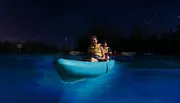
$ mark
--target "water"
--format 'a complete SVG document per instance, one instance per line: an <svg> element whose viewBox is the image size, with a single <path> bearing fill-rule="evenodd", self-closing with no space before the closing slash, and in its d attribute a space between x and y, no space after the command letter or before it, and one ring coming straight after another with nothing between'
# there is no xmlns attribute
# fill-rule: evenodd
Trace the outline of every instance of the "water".
<svg viewBox="0 0 180 103"><path fill-rule="evenodd" d="M0 103L15 103L13 102L22 103L31 103L36 102L41 103L97 103L101 102L106 103L179 103L180 101L179 97L180 93L180 64L178 59L169 58L165 57L145 57L136 59L133 63L122 63L116 62L115 69L111 72L105 75L95 78L83 80L72 83L65 83L61 81L60 76L56 72L53 66L52 62L56 56L0 56ZM81 57L73 57L73 59L78 59ZM127 64L127 68L123 66Z"/></svg>

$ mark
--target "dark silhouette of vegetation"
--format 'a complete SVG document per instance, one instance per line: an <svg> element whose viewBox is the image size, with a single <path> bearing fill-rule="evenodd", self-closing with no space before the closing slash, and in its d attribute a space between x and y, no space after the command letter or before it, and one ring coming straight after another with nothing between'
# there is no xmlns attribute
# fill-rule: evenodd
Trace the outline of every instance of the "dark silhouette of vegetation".
<svg viewBox="0 0 180 103"><path fill-rule="evenodd" d="M125 33L123 30L123 29L112 28L104 25L97 25L96 27L92 28L91 32L89 35L83 36L79 38L79 50L82 51L86 52L88 47L90 43L90 41L89 39L90 35L97 35L98 39L100 42L104 40L106 40L112 49L118 51L123 51L120 49L123 49L125 51L131 51L139 53L150 52L152 52L158 54L158 53L163 54L171 54L173 53L180 54L180 49L178 44L180 44L180 25L177 26L177 31L174 31L173 33L172 29L154 32L150 32L152 31L147 27L149 26L137 27L133 27L131 31L129 36L122 36L126 34Z"/></svg>
<svg viewBox="0 0 180 103"><path fill-rule="evenodd" d="M2 54L6 53L4 54L18 54L19 52L18 47L17 49L17 44L22 44L22 48L20 49L20 53L25 54L23 53L28 54L37 54L41 53L39 54L44 53L46 54L51 53L55 53L59 52L58 48L56 46L40 42L34 41L28 41L21 43L20 42L6 41L2 42L1 40L0 45L0 53Z"/></svg>
<svg viewBox="0 0 180 103"><path fill-rule="evenodd" d="M97 35L99 42L106 41L113 51L121 52L123 51L127 51L141 53L150 52L158 54L158 53L163 54L171 54L173 53L180 54L180 49L178 44L180 44L180 25L177 26L177 30L176 31L172 31L172 29L154 32L151 31L148 27L148 26L137 27L133 27L130 31L129 36L127 35L125 31L122 27L118 28L110 27L103 25L96 25L95 27L91 29L91 32L87 35L80 36L77 42L78 48L74 49L75 50L81 51L83 52L87 52L87 49L90 44L90 36L93 35ZM61 49L58 49L55 45L51 45L49 44L36 41L27 41L22 43L22 47L20 50L21 53L30 54L38 54L46 53L44 54L53 53L57 53L61 52L69 54L68 44L64 44ZM18 42L19 44L21 42L4 41L0 41L0 53L10 53L14 54L19 52L17 46Z"/></svg>

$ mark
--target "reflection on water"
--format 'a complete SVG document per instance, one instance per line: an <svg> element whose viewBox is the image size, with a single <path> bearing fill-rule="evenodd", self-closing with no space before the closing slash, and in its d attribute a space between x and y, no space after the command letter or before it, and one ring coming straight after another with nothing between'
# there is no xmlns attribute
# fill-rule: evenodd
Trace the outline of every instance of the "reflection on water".
<svg viewBox="0 0 180 103"><path fill-rule="evenodd" d="M60 76L56 72L53 66L52 62L55 56L32 56L34 57L26 56L19 56L21 57L13 56L8 57L4 56L2 60L0 60L0 68L1 66L0 75L0 103L11 103L15 102L20 103L30 103L34 102L51 103L97 103L101 102L106 103L179 103L180 89L177 88L180 86L180 73L177 69L175 70L167 69L169 70L150 69L141 69L125 68L123 64L117 62L113 71L105 75L103 75L97 78L87 79L71 83L62 83ZM156 64L160 64L156 61L152 61ZM80 57L76 57L77 60ZM173 65L173 62L170 63Z"/></svg>
<svg viewBox="0 0 180 103"><path fill-rule="evenodd" d="M80 80L73 82L68 83L68 82L63 83L65 82L60 81L60 78L56 72L52 72L51 70L38 70L38 72L43 72L44 76L43 78L38 78L40 79L36 81L40 84L39 87L39 88L43 88L46 90L50 89L51 93L53 91L59 91L60 99L59 103L80 103L90 103L96 98L106 92L110 91L110 89L115 83L111 82L116 78L119 78L121 75L121 65L116 65L115 68L117 69L105 75L100 76L100 77L89 79ZM118 70L119 74L115 76L113 72L117 72ZM118 62L117 64L119 64ZM54 85L55 84L57 85Z"/></svg>

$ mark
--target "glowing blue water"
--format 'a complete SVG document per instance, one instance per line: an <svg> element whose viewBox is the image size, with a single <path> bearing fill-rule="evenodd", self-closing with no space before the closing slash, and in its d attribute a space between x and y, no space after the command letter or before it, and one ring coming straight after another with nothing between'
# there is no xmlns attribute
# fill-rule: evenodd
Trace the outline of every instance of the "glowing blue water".
<svg viewBox="0 0 180 103"><path fill-rule="evenodd" d="M1 56L0 65L0 103L31 103L35 102L44 103L100 103L98 102L107 103L179 103L180 88L180 69L163 69L162 70L161 66L166 64L169 66L175 66L176 68L180 67L180 66L178 61L166 60L165 59L161 60L147 60L143 59L135 61L136 69L132 68L133 67L131 64L131 68L125 68L123 64L117 62L114 70L106 75L101 76L97 78L89 79L72 83L63 83L58 75L54 69L52 62L55 56ZM147 68L137 68L137 64L139 66L145 65L151 65L159 67L155 69L150 68L151 66ZM73 59L77 59L80 57L76 57Z"/></svg>

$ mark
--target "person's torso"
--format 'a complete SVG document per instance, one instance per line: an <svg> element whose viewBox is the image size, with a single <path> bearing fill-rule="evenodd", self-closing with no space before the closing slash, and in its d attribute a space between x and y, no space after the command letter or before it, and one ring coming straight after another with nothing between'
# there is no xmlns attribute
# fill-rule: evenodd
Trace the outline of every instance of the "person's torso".
<svg viewBox="0 0 180 103"><path fill-rule="evenodd" d="M99 44L95 45L97 46L90 45L89 50L89 52L97 55L102 56L101 49L101 45Z"/></svg>

